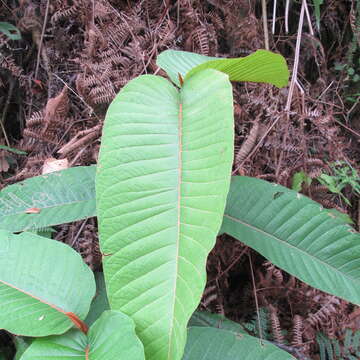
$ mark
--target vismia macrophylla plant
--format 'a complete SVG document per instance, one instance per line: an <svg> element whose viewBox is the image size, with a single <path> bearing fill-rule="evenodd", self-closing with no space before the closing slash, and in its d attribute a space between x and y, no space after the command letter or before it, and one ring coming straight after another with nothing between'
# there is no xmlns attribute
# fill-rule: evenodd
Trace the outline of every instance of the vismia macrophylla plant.
<svg viewBox="0 0 360 360"><path fill-rule="evenodd" d="M188 321L200 302L206 279L205 265L208 254L213 247L221 224L230 183L233 154L234 128L232 88L230 80L266 81L281 85L286 85L287 72L284 60L278 55L265 51L260 51L246 58L238 59L211 59L195 54L168 51L159 56L158 65L165 69L178 88L165 79L151 75L140 76L126 85L110 106L104 126L96 179L97 211L101 249L104 254L103 265L110 307L126 314L135 321L137 334L144 345L146 360L178 360L182 358L186 342Z"/></svg>
<svg viewBox="0 0 360 360"><path fill-rule="evenodd" d="M95 167L82 167L31 179L4 189L0 195L1 250L0 255L0 327L19 335L37 337L18 358L24 360L43 358L66 359L98 359L197 360L205 356L210 360L231 360L245 355L255 359L292 359L291 355L268 343L261 345L257 339L234 329L235 324L225 328L193 326L187 328L189 319L197 307L205 284L205 263L222 224L222 230L249 244L279 266L319 288L355 302L359 301L357 282L359 277L350 263L356 249L354 234L337 219L332 218L314 202L290 190L258 180L231 176L233 149L233 105L231 81L266 82L280 87L287 85L288 73L285 61L280 55L261 50L247 57L238 59L217 59L189 53L168 50L159 56L158 65L164 69L173 83L161 77L150 75L141 76L129 82L111 104L106 117L95 184ZM28 232L12 233L81 219L98 215L99 232L108 302L95 300L90 308L90 303L95 293L94 275L82 262L80 256L67 246ZM330 239L338 250L344 249L345 240L352 253L344 251L338 256L325 248ZM325 231L321 223L327 219L326 227L335 230L330 234L320 236ZM25 210L39 207L39 213L29 214ZM322 275L316 277L306 272L310 268ZM99 287L98 294L106 299L105 288ZM330 279L335 279L335 286L331 286ZM311 216L304 215L311 208Z"/></svg>

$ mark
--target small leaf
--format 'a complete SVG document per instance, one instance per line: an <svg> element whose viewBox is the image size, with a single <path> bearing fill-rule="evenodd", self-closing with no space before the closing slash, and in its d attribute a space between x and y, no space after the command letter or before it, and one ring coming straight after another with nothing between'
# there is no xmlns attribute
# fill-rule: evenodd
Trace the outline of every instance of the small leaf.
<svg viewBox="0 0 360 360"><path fill-rule="evenodd" d="M317 179L321 184L328 187L329 191L336 194L340 194L341 190L342 189L339 189L337 182L334 176L332 176L325 174L321 174Z"/></svg>
<svg viewBox="0 0 360 360"><path fill-rule="evenodd" d="M30 336L43 336L63 333L74 325L81 327L82 321L87 315L91 301L95 293L95 282L92 272L84 263L80 255L67 245L59 242L41 237L31 233L23 233L15 235L0 229L0 328L19 335Z"/></svg>
<svg viewBox="0 0 360 360"><path fill-rule="evenodd" d="M142 344L136 335L134 322L125 315L116 311L106 311L101 316L91 327L87 336L79 331L74 329L61 336L52 336L36 339L25 352L20 360L37 360L41 359L52 360L71 360L75 359L84 360L122 360L145 360L144 353Z"/></svg>
<svg viewBox="0 0 360 360"><path fill-rule="evenodd" d="M296 360L293 356L270 343L251 336L246 334L239 334L231 331L209 327L190 327L188 333L188 339L183 360L275 360Z"/></svg>
<svg viewBox="0 0 360 360"><path fill-rule="evenodd" d="M168 75L175 84L180 85L178 73L185 79L204 69L214 69L226 73L231 81L247 81L254 82L269 83L279 87L283 87L287 85L289 77L289 73L286 61L281 55L265 50L259 50L248 56L240 58L232 58L232 59L208 57L206 56L188 52L171 50L166 50L157 57L157 65L166 71Z"/></svg>
<svg viewBox="0 0 360 360"><path fill-rule="evenodd" d="M6 36L12 40L21 40L21 34L18 28L17 28L13 25L7 22L0 22L0 32L4 33Z"/></svg>
<svg viewBox="0 0 360 360"><path fill-rule="evenodd" d="M3 145L0 145L0 150L4 150L20 155L25 155L28 154L24 151L23 151L13 148Z"/></svg>
<svg viewBox="0 0 360 360"><path fill-rule="evenodd" d="M302 187L304 183L308 186L311 184L312 180L304 171L300 171L300 172L295 173L292 180L292 187L291 185L292 190L299 192L302 190Z"/></svg>
<svg viewBox="0 0 360 360"><path fill-rule="evenodd" d="M65 170L31 178L19 183L5 187L0 193L0 228L14 232L29 230L70 222L93 216L96 214L95 198L95 166L88 167L74 167Z"/></svg>
<svg viewBox="0 0 360 360"><path fill-rule="evenodd" d="M313 3L315 8L315 12L317 28L320 29L320 4L321 6L323 4L323 0L313 0Z"/></svg>

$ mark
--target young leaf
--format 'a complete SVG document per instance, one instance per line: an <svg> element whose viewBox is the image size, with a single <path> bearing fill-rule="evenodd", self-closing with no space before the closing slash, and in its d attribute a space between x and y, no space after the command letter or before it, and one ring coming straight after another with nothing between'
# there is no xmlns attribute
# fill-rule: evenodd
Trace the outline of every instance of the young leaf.
<svg viewBox="0 0 360 360"><path fill-rule="evenodd" d="M265 50L259 50L252 54L246 57L229 59L209 57L188 52L171 50L166 50L157 57L157 65L161 68L165 70L172 81L179 86L178 74L180 74L186 81L189 77L202 70L207 69L214 69L226 73L231 81L244 81L268 83L272 84L278 87L284 87L288 84L289 73L286 61L281 55Z"/></svg>
<svg viewBox="0 0 360 360"><path fill-rule="evenodd" d="M302 195L279 185L269 183L259 179L238 176L233 178L229 194L222 227L222 231L236 238L257 251L277 266L312 286L321 290L332 294L359 305L360 301L360 235L339 217L334 215L331 211L323 209L321 205Z"/></svg>
<svg viewBox="0 0 360 360"><path fill-rule="evenodd" d="M275 360L296 360L293 356L270 343L251 336L246 334L239 334L231 331L209 327L190 327L188 333L188 341L186 345L185 354L183 360Z"/></svg>
<svg viewBox="0 0 360 360"><path fill-rule="evenodd" d="M20 155L25 155L28 154L24 151L23 151L13 148L3 145L0 145L0 150L4 150Z"/></svg>
<svg viewBox="0 0 360 360"><path fill-rule="evenodd" d="M226 75L214 70L205 70L186 80L180 92L165 79L149 75L136 78L126 85L110 106L104 126L96 183L97 206L104 271L111 309L123 311L134 319L138 335L143 342L148 360L181 360L186 338L186 324L199 303L205 283L205 267L207 255L214 245L217 232L220 226L229 184L233 153L233 105L231 85Z"/></svg>
<svg viewBox="0 0 360 360"><path fill-rule="evenodd" d="M323 0L313 0L313 3L315 8L315 12L317 28L320 29L320 4L321 6L323 4Z"/></svg>
<svg viewBox="0 0 360 360"><path fill-rule="evenodd" d="M300 171L295 173L292 179L292 184L291 189L295 191L300 192L302 189L304 183L308 186L310 186L312 181L312 178L305 173L304 171Z"/></svg>
<svg viewBox="0 0 360 360"><path fill-rule="evenodd" d="M134 323L128 316L116 311L106 311L102 315L91 327L87 336L83 333L77 330L73 329L61 336L51 336L35 340L25 352L20 360L36 360L40 359L53 360L71 360L75 359L84 360L113 360L117 359L136 360L145 360L143 346L135 333L135 328Z"/></svg>
<svg viewBox="0 0 360 360"><path fill-rule="evenodd" d="M6 36L12 40L21 40L21 34L18 28L11 24L12 23L4 22L0 22L0 32L5 34Z"/></svg>
<svg viewBox="0 0 360 360"><path fill-rule="evenodd" d="M44 336L52 334L62 334L74 325L80 327L89 309L91 300L95 293L95 284L93 273L84 263L79 254L65 244L29 233L23 233L16 235L0 229L0 328L19 335L30 336Z"/></svg>
<svg viewBox="0 0 360 360"><path fill-rule="evenodd" d="M96 214L95 203L95 166L88 167L74 167L61 171L31 178L19 183L5 187L0 193L0 228L14 232L29 230L70 222L93 216ZM38 209L35 213L32 209Z"/></svg>

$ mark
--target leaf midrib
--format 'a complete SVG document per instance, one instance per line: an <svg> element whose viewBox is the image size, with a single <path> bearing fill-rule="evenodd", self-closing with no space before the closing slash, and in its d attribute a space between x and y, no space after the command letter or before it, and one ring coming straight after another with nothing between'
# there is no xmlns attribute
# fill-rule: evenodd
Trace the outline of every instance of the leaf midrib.
<svg viewBox="0 0 360 360"><path fill-rule="evenodd" d="M178 278L179 264L179 250L180 242L181 212L181 196L182 174L182 133L183 111L183 105L181 101L181 94L179 91L178 128L178 139L179 143L178 156L178 184L177 189L178 193L177 204L178 215L177 220L177 227L176 250L176 267L173 297L172 303L173 302L171 315L172 315L171 323L171 327L169 340L168 353L167 358L170 360L170 356L172 348L172 340L174 328L175 316L176 295Z"/></svg>

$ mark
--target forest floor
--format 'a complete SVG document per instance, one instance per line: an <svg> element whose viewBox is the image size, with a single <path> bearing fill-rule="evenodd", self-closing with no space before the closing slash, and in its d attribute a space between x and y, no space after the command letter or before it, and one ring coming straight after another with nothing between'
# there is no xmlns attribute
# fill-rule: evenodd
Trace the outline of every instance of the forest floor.
<svg viewBox="0 0 360 360"><path fill-rule="evenodd" d="M0 144L26 152L22 155L0 149L0 188L32 176L41 174L44 164L52 159L61 160L60 167L96 164L100 142L101 129L108 105L123 86L134 77L148 73L164 74L156 67L156 56L168 48L197 52L204 55L230 57L244 56L265 47L265 40L261 2L253 0L52 0L0 0L0 21L10 22L21 31L22 40L11 40L0 32ZM360 0L326 0L321 8L320 16L316 17L312 1L308 1L308 14L300 25L301 1L293 1L287 10L284 1L267 0L267 8L270 50L280 53L287 59L290 71L298 62L297 79L292 95L288 88L278 89L266 84L234 84L235 114L235 137L234 172L275 182L302 192L327 208L334 208L351 218L355 228L359 231L360 221ZM201 305L202 309L220 313L235 321L250 324L260 315L263 322L263 333L273 340L285 343L312 359L330 360L318 349L337 344L344 350L347 329L360 332L360 310L345 301L312 288L277 268L241 243L227 236L220 236L208 260L208 281ZM56 227L54 238L74 246L94 270L100 267L96 219ZM259 309L255 307L252 274L255 279ZM301 41L298 58L296 54L296 40ZM274 4L277 12L273 19Z"/></svg>

